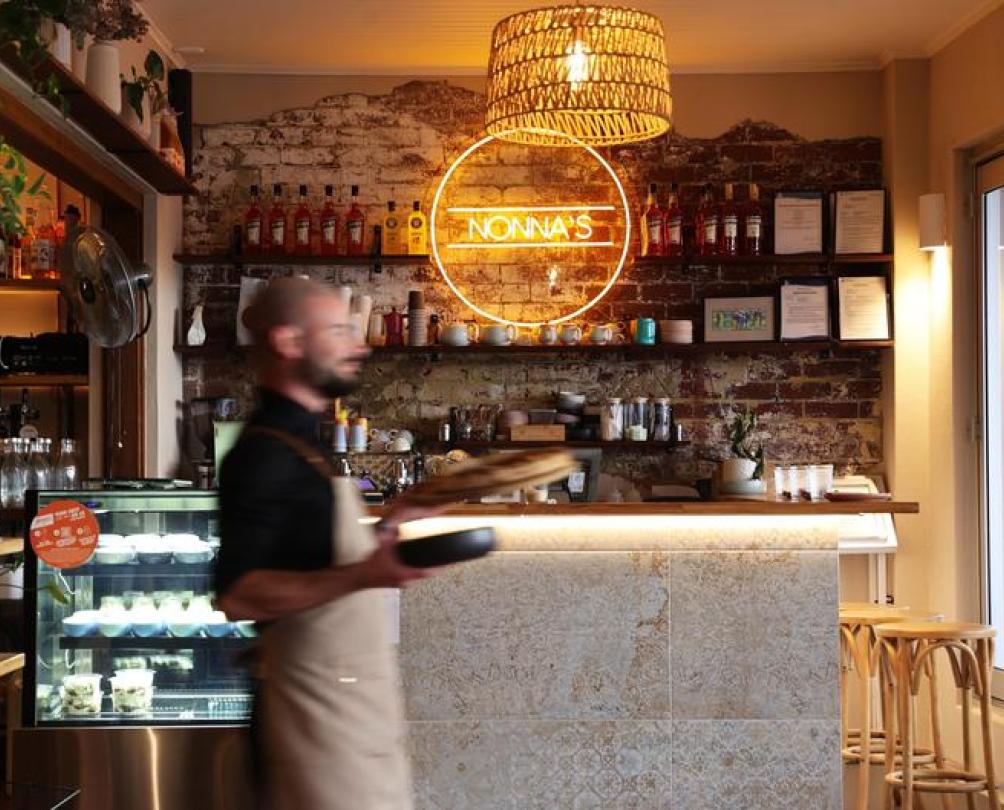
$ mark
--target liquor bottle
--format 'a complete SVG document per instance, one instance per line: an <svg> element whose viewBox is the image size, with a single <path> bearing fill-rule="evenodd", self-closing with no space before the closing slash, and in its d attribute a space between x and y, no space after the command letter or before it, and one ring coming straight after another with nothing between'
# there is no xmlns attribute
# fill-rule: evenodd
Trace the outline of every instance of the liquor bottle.
<svg viewBox="0 0 1004 810"><path fill-rule="evenodd" d="M22 279L29 279L33 278L34 260L34 243L36 236L36 210L30 207L25 209L25 216L24 231L21 237L21 271L18 277Z"/></svg>
<svg viewBox="0 0 1004 810"><path fill-rule="evenodd" d="M641 228L643 236L642 255L659 256L665 255L664 231L665 227L665 211L658 205L657 192L657 185L651 182L646 200L646 208L642 218Z"/></svg>
<svg viewBox="0 0 1004 810"><path fill-rule="evenodd" d="M363 255L365 251L365 215L358 205L359 186L353 185L350 190L352 199L350 209L346 216L346 254L351 255Z"/></svg>
<svg viewBox="0 0 1004 810"><path fill-rule="evenodd" d="M665 226L663 236L663 241L666 255L675 257L682 256L684 252L683 231L683 212L679 204L678 185L674 183L671 185L665 215Z"/></svg>
<svg viewBox="0 0 1004 810"><path fill-rule="evenodd" d="M23 243L23 237L17 233L12 233L8 246L10 255L9 278L14 279L19 279L24 278L23 251L22 247Z"/></svg>
<svg viewBox="0 0 1004 810"><path fill-rule="evenodd" d="M763 229L764 211L759 199L759 186L753 182L749 187L749 201L746 212L744 235L744 254L752 256L762 255L763 250Z"/></svg>
<svg viewBox="0 0 1004 810"><path fill-rule="evenodd" d="M383 219L382 238L382 255L401 255L407 252L404 242L405 230L397 213L395 201L388 201L387 206L387 212Z"/></svg>
<svg viewBox="0 0 1004 810"><path fill-rule="evenodd" d="M299 201L294 216L294 253L298 255L310 255L311 249L311 229L312 219L307 197L307 186L302 183L299 187Z"/></svg>
<svg viewBox="0 0 1004 810"><path fill-rule="evenodd" d="M420 201L416 200L413 203L413 209L408 219L407 234L407 254L412 255L428 255L428 230L427 217L420 209Z"/></svg>
<svg viewBox="0 0 1004 810"><path fill-rule="evenodd" d="M714 202L710 184L706 184L702 194L702 198L695 217L695 231L696 251L699 256L713 256L717 254L718 248L719 214L718 209Z"/></svg>
<svg viewBox="0 0 1004 810"><path fill-rule="evenodd" d="M732 183L725 183L725 200L722 207L721 220L721 237L719 243L719 254L729 256L736 256L739 252L739 211L734 202L734 191Z"/></svg>
<svg viewBox="0 0 1004 810"><path fill-rule="evenodd" d="M268 216L268 250L273 253L286 253L286 213L282 199L282 187L281 183L274 183L273 188L273 204Z"/></svg>
<svg viewBox="0 0 1004 810"><path fill-rule="evenodd" d="M41 219L36 240L36 251L39 263L36 278L51 280L57 280L59 276L56 260L56 232L52 208L49 204L44 204L41 210Z"/></svg>
<svg viewBox="0 0 1004 810"><path fill-rule="evenodd" d="M250 185L250 201L244 216L244 226L243 231L244 235L243 244L245 252L254 253L262 251L262 213L259 202L259 189L257 185Z"/></svg>
<svg viewBox="0 0 1004 810"><path fill-rule="evenodd" d="M325 185L325 202L320 215L320 251L322 255L331 256L338 254L338 230L339 218L333 200L333 185Z"/></svg>

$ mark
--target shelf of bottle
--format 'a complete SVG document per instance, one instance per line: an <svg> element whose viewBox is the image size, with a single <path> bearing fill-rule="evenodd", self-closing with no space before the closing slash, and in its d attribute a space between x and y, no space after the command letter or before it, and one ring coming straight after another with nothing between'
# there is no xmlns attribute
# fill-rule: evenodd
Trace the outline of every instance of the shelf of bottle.
<svg viewBox="0 0 1004 810"><path fill-rule="evenodd" d="M432 346L388 346L370 347L375 359L398 356L489 355L520 357L552 357L559 360L575 355L621 355L629 357L647 358L667 356L687 356L707 354L738 354L804 351L860 351L893 348L894 340L866 340L844 341L832 340L734 342L648 345L626 344L593 345L588 343L571 345L499 345L473 344L465 346L436 345ZM223 343L210 343L197 346L175 345L175 352L184 357L218 357L245 351L249 348Z"/></svg>
<svg viewBox="0 0 1004 810"><path fill-rule="evenodd" d="M728 256L698 256L694 255L676 256L638 256L636 260L637 264L679 267L694 266L731 265L745 266L796 265L806 266L887 265L893 262L894 254L882 253L880 254L768 254L753 256L746 255Z"/></svg>
<svg viewBox="0 0 1004 810"><path fill-rule="evenodd" d="M430 258L425 254L393 255L373 255L369 254L356 256L338 255L329 256L263 253L187 253L174 255L174 260L185 267L202 265L265 266L344 266L369 267L376 264L387 265L425 265Z"/></svg>
<svg viewBox="0 0 1004 810"><path fill-rule="evenodd" d="M89 383L88 375L72 374L0 374L0 388L23 387L87 387Z"/></svg>
<svg viewBox="0 0 1004 810"><path fill-rule="evenodd" d="M254 644L255 638L232 636L217 638L205 636L184 637L162 636L143 637L125 636L114 637L94 636L73 637L61 636L59 640L60 649L73 649L96 650L100 649L119 650L191 650L202 649L225 650L242 650Z"/></svg>
<svg viewBox="0 0 1004 810"><path fill-rule="evenodd" d="M442 446L448 449L471 451L494 449L502 449L506 450L563 447L574 449L581 448L595 448L616 451L634 451L638 452L651 451L670 452L688 447L692 444L688 441L603 441L599 440L581 441L567 440L565 441L459 441Z"/></svg>
<svg viewBox="0 0 1004 810"><path fill-rule="evenodd" d="M0 293L12 291L39 292L59 292L62 287L62 281L58 280L8 279L10 278L0 278Z"/></svg>

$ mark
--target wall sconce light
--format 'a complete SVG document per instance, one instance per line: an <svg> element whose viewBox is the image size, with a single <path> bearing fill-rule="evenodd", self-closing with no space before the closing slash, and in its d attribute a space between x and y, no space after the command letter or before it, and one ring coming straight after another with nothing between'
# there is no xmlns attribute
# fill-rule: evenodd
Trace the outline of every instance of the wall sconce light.
<svg viewBox="0 0 1004 810"><path fill-rule="evenodd" d="M946 220L945 197L944 193L932 193L919 196L919 246L922 251L933 251L947 245L947 229Z"/></svg>

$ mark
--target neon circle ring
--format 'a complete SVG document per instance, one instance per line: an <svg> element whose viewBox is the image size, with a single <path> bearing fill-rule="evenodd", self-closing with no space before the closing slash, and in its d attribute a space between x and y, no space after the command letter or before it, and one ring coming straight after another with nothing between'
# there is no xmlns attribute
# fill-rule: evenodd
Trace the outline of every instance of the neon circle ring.
<svg viewBox="0 0 1004 810"><path fill-rule="evenodd" d="M627 260L632 228L629 202L622 183L611 165L596 149L565 133L549 129L521 128L490 134L467 147L451 164L438 184L429 215L431 258L453 294L474 313L487 320L529 329L574 320L595 306L618 281ZM546 317L508 316L502 304L478 301L460 278L464 272L480 273L484 289L496 290L506 286L527 290L527 307L518 307L511 291L509 309L533 310L531 291L542 289L541 272L546 272L553 286L563 289L554 279L564 271L562 257L568 257L569 266L580 268L580 274L601 263L604 276L593 284L568 284L576 290L535 311L551 310ZM504 197L510 190L487 189L500 197L481 204L485 186L493 184L492 166L477 165L484 149L498 140L501 146L526 151L536 149L549 158L538 168L521 167L530 177L547 176L550 184L522 189L535 198L514 203ZM562 200L560 191L548 196L546 188L568 189L555 156L573 153L587 157L588 167L571 165L571 173L603 180L586 185L594 192L591 199ZM542 134L567 140L572 149L518 144L506 137L518 132ZM445 204L444 196L457 196L457 172L467 167L476 179L459 205ZM448 261L450 256L483 256L484 269L475 261ZM534 281L510 278L513 272L533 273ZM543 253L560 258L543 261L536 260ZM596 200L597 188L602 189L602 200ZM496 169L512 168L500 165Z"/></svg>

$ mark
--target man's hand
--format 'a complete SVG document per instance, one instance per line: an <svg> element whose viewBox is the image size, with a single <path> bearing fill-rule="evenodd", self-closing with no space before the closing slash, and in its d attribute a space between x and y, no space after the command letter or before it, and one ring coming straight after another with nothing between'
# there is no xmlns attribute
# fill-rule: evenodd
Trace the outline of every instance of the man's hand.
<svg viewBox="0 0 1004 810"><path fill-rule="evenodd" d="M442 507L431 508L410 503L405 498L395 501L383 518L373 527L379 546L370 556L360 564L361 588L397 588L402 587L415 580L426 578L432 575L433 570L413 568L402 564L396 555L396 547L399 540L400 525L407 522L432 517L442 512Z"/></svg>

